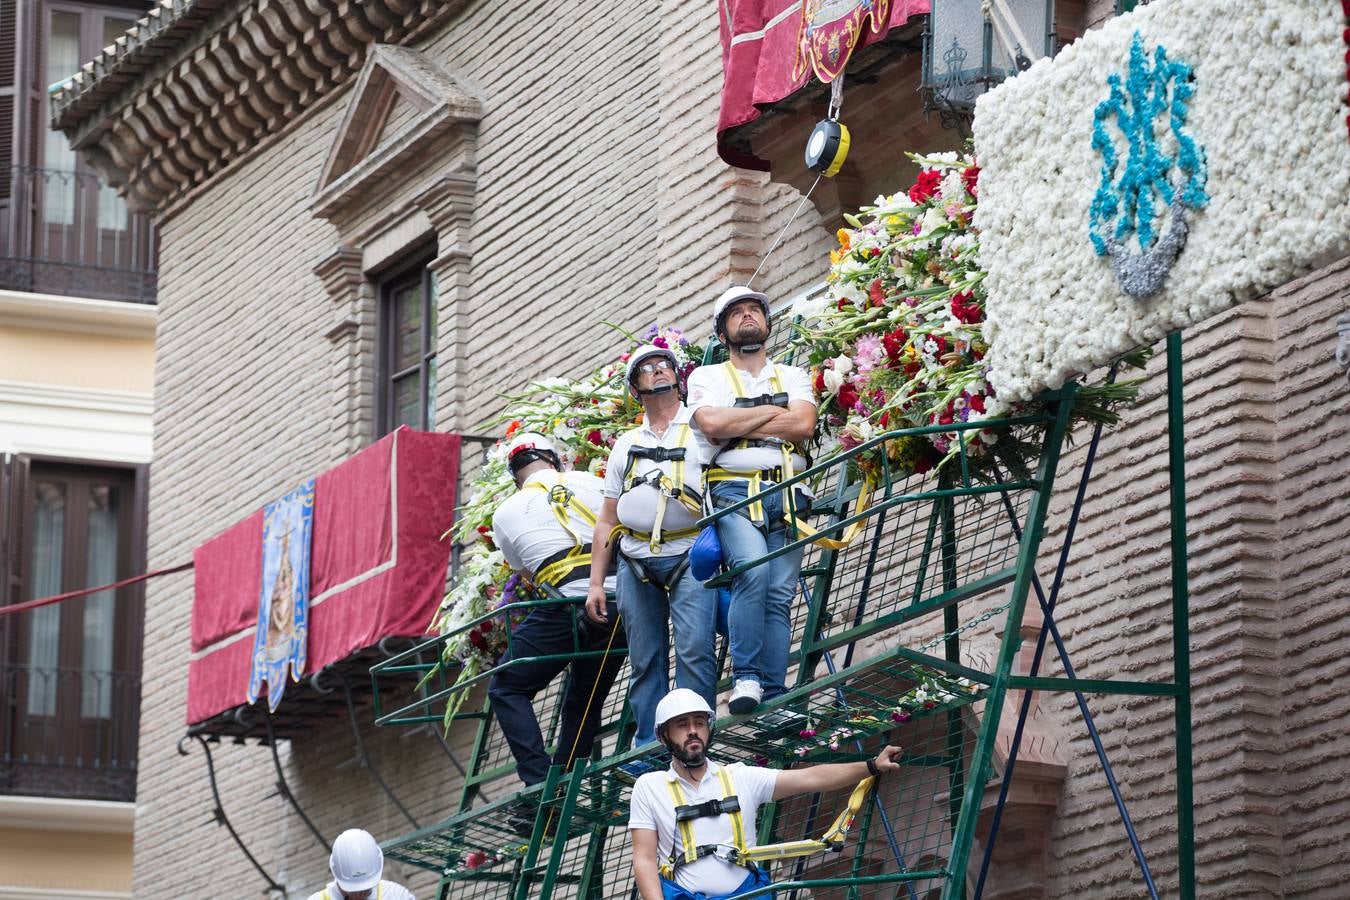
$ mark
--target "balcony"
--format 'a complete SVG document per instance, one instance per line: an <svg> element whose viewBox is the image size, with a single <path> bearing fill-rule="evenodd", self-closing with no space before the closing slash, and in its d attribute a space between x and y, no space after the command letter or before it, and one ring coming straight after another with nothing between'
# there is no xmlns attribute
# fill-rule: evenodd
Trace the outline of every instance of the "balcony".
<svg viewBox="0 0 1350 900"><path fill-rule="evenodd" d="M132 802L135 795L140 678L137 674L66 667L44 667L10 663L0 665L0 794L7 794Z"/></svg>
<svg viewBox="0 0 1350 900"><path fill-rule="evenodd" d="M90 173L17 166L7 172L8 184L0 183L0 289L142 303L155 303L157 280L157 233L148 216L131 212L115 191Z"/></svg>

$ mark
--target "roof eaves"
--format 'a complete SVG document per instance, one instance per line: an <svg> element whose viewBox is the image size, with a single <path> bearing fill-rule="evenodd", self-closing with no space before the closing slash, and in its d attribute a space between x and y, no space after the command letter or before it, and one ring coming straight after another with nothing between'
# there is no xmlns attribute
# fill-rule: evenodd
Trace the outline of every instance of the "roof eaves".
<svg viewBox="0 0 1350 900"><path fill-rule="evenodd" d="M202 20L227 4L230 0L158 0L157 5L93 59L85 63L77 73L53 88L51 95L51 125L56 128L67 129L77 125L119 92L126 84L167 53Z"/></svg>

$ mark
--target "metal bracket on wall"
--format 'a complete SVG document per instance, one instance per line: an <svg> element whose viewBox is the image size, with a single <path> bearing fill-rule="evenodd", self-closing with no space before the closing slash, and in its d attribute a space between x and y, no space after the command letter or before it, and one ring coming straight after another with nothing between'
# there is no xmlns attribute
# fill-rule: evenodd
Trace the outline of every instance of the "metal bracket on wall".
<svg viewBox="0 0 1350 900"><path fill-rule="evenodd" d="M290 789L285 777L276 746L277 742L273 728L271 712L264 703L264 722L267 733L265 741L270 750L275 770L277 774L276 791L271 796L280 796L289 803L325 851L331 853L331 846L304 811Z"/></svg>
<svg viewBox="0 0 1350 900"><path fill-rule="evenodd" d="M224 826L249 862L268 884L267 893L279 893L284 898L289 897L286 888L270 876L248 848L228 818L223 808L219 792L211 749L208 740L201 735L186 734L177 742L177 752L182 756L189 755L185 745L189 739L194 738L200 743L206 755L209 781L215 805L213 812L215 824Z"/></svg>
<svg viewBox="0 0 1350 900"><path fill-rule="evenodd" d="M343 695L353 735L358 764L367 771L371 778L416 830L421 827L371 762L362 735L350 684L342 673L335 668L329 667L314 673L310 678L311 687L321 694L330 694L334 688L322 686L321 681L327 675L336 680Z"/></svg>

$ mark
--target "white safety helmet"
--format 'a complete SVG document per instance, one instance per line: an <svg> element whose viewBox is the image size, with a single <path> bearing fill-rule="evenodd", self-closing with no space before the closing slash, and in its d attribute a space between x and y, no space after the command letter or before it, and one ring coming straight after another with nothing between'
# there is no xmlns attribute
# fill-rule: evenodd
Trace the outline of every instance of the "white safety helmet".
<svg viewBox="0 0 1350 900"><path fill-rule="evenodd" d="M560 458L554 446L544 435L534 432L523 432L514 436L508 445L506 452L508 467L513 474L529 463L542 460L550 463L556 469L561 469Z"/></svg>
<svg viewBox="0 0 1350 900"><path fill-rule="evenodd" d="M723 328L723 319L728 308L733 304L743 300L755 300L760 303L767 323L771 316L768 296L745 286L733 286L722 293L715 302L714 309L714 336L720 338Z"/></svg>
<svg viewBox="0 0 1350 900"><path fill-rule="evenodd" d="M703 713L708 716L710 727L714 718L713 711L705 699L698 693L688 688L675 688L666 694L657 705L654 717L654 729L658 730L673 718L692 713Z"/></svg>
<svg viewBox="0 0 1350 900"><path fill-rule="evenodd" d="M333 843L330 858L330 869L337 885L343 892L358 892L374 889L381 881L383 865L383 853L372 835L361 829L348 829L337 836Z"/></svg>
<svg viewBox="0 0 1350 900"><path fill-rule="evenodd" d="M627 363L626 376L626 381L632 391L636 393L655 394L664 393L678 385L679 377L679 362L674 352L668 348L664 348L653 345L643 345L633 351ZM639 392L636 386L639 365L646 360L659 356L669 359L672 366L674 379L669 387L642 392Z"/></svg>

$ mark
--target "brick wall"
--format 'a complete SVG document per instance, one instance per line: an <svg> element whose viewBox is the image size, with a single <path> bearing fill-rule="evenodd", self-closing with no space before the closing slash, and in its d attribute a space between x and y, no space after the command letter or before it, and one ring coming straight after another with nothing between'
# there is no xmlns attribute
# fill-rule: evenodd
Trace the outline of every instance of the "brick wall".
<svg viewBox="0 0 1350 900"><path fill-rule="evenodd" d="M685 3L611 7L555 2L540 10L474 3L422 48L470 83L483 100L465 319L442 353L454 356L463 385L443 385L438 421L483 422L500 408L493 395L540 374L581 374L623 344L601 321L639 330L658 317L704 337L710 300L725 285L746 279L798 200L795 190L722 165L713 148L721 56L703 6ZM1264 301L1244 305L1185 334L1200 896L1335 896L1350 869L1340 838L1350 815L1343 742L1346 572L1346 383L1331 362L1335 314L1347 305L1347 268L1344 263ZM311 270L338 238L306 208L346 98L344 94L294 125L202 193L163 227L156 461L151 500L151 566L185 560L194 545L330 463L336 454L329 384L335 377L331 302ZM1163 380L1155 359L1141 403L1105 441L1063 597L1061 624L1082 675L1164 679L1171 672ZM149 589L136 856L136 897L180 896L209 883L252 888L262 882L210 818L211 801L198 747L181 759L190 578L178 575ZM1143 895L1076 711L1064 696L1044 700L1072 762L1050 851L1048 894L1059 897ZM1175 891L1172 717L1164 701L1093 697L1092 704L1165 895ZM266 868L295 889L315 887L325 873L325 856L297 816L270 794L274 781L266 748L225 744L215 749L225 807ZM293 790L327 836L357 821L385 838L409 829L399 812L353 767L348 725L334 720L280 753ZM454 768L431 736L366 728L372 758L423 825L449 812L457 795ZM779 300L822 280L832 239L809 204L757 284ZM1063 534L1067 487L1083 457L1082 441L1066 456L1048 542ZM471 733L453 736L462 757Z"/></svg>
<svg viewBox="0 0 1350 900"><path fill-rule="evenodd" d="M439 411L475 423L497 412L495 393L541 373L580 374L623 344L601 319L638 329L652 321L665 289L656 277L659 93L656 7L637 5L609 9L556 1L540 9L475 3L421 48L471 85L483 100L472 243L470 315L462 348L470 389L441 397L465 397L469 408ZM347 427L335 428L331 419L364 413L334 408L335 350L325 334L334 321L333 304L312 269L339 241L334 227L312 216L307 206L346 103L347 91L271 140L163 224L156 426L159 446L151 497L150 566L187 559L195 545L331 463ZM183 731L191 576L176 576L149 588L136 847L136 897L178 897L226 886L252 891L264 884L210 816L212 805L201 749L189 743L185 759L174 748ZM318 887L326 873L326 854L290 807L271 795L275 779L267 748L226 743L213 748L225 809L264 867L296 893ZM359 823L383 838L407 831L408 822L357 767L348 723L339 719L316 727L304 742L278 748L292 790L325 836ZM422 825L449 814L458 796L455 769L431 735L372 729L369 710L361 712L372 759ZM690 294L707 296L709 278L693 265L680 276ZM473 731L459 728L450 741L462 759ZM425 897L431 880L395 870ZM693 217L728 215L710 200ZM368 320L359 347L370 353ZM702 63L715 76L716 54ZM408 117L396 107L392 127Z"/></svg>

